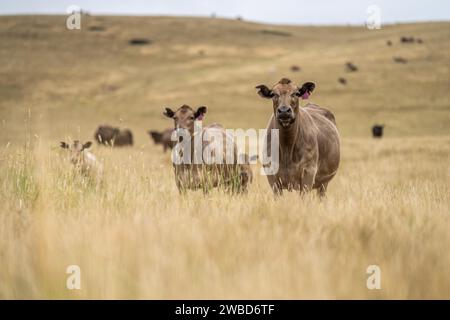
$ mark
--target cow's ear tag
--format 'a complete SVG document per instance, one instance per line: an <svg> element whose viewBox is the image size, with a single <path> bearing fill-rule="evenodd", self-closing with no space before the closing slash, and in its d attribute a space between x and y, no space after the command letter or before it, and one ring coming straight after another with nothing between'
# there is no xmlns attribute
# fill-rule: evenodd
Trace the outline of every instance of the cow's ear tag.
<svg viewBox="0 0 450 320"><path fill-rule="evenodd" d="M310 93L308 92L306 92L301 96L301 100L302 98L304 100L309 99Z"/></svg>

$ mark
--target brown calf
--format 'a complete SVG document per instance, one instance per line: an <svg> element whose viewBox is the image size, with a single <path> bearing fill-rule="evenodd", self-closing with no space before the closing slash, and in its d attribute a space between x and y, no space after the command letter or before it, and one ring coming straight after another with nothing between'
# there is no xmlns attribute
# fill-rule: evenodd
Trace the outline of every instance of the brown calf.
<svg viewBox="0 0 450 320"><path fill-rule="evenodd" d="M180 192L190 189L194 190L201 189L206 193L210 188L219 187L223 188L228 191L235 192L245 191L252 178L251 169L249 163L238 164L237 149L232 137L229 136L221 125L217 124L213 124L203 127L201 131L195 133L194 126L195 122L202 120L207 110L204 106L200 107L195 111L187 105L183 105L176 112L167 107L164 115L174 120L175 129L181 142L186 138L191 139L190 149L191 163L182 163L178 164L174 163L174 168L176 184ZM212 155L223 159L223 161L209 163L204 157L203 151L210 149L222 153ZM202 148L199 163L194 163L194 159L199 156L198 152L195 148L194 135L200 135ZM232 153L233 159L232 163L226 163L226 157L228 152ZM181 155L184 150L175 148L174 153ZM227 145L232 146L232 150L226 150Z"/></svg>
<svg viewBox="0 0 450 320"><path fill-rule="evenodd" d="M72 144L70 145L65 142L60 142L60 148L67 149L70 153L70 161L74 166L76 170L83 174L87 176L91 176L99 180L102 178L103 171L103 167L101 163L96 159L95 155L86 150L93 144L90 141L84 144L80 143L78 140L74 140Z"/></svg>

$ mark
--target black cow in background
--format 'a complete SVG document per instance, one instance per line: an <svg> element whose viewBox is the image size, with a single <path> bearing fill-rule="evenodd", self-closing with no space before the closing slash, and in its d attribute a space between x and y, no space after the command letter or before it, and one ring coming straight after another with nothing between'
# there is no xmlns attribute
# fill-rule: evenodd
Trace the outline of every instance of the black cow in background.
<svg viewBox="0 0 450 320"><path fill-rule="evenodd" d="M372 133L374 138L381 138L383 135L384 123L383 125L375 124L372 128Z"/></svg>

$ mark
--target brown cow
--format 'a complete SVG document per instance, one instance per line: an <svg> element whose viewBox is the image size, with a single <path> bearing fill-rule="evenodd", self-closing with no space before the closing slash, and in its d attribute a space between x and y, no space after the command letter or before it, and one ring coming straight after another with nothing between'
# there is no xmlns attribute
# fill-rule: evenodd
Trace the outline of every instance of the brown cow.
<svg viewBox="0 0 450 320"><path fill-rule="evenodd" d="M245 192L252 179L252 175L250 166L246 160L243 164L238 164L237 148L232 137L228 134L222 126L218 124L213 124L203 127L200 131L196 132L194 126L196 122L202 120L207 110L203 105L195 111L187 105L183 105L176 112L167 107L164 115L174 120L175 129L179 138L179 142L184 142L184 139L191 139L190 150L191 163L173 163L174 169L176 184L181 193L189 189L193 190L202 189L206 194L211 188L220 187L232 192ZM201 134L201 150L196 150L194 137ZM211 150L211 157L217 157L218 160L210 162L205 157L204 150ZM177 145L174 150L173 155L177 155L184 156L184 150ZM231 153L232 157L231 163L227 163L227 156ZM196 164L193 160L197 158L201 159ZM227 146L231 146L233 150L226 150ZM216 151L221 154L215 154Z"/></svg>
<svg viewBox="0 0 450 320"><path fill-rule="evenodd" d="M303 192L316 188L320 197L325 196L328 183L335 175L339 166L340 154L340 147L339 134L335 124L334 115L327 109L311 104L304 107L299 106L299 98L307 99L315 87L314 83L306 82L299 88L291 80L283 78L271 89L264 85L257 86L258 93L261 97L273 100L273 114L269 122L266 143L267 154L270 155L272 139L270 129L279 129L279 166L277 172L268 176L268 181L276 195L281 194L283 189L296 190Z"/></svg>
<svg viewBox="0 0 450 320"><path fill-rule="evenodd" d="M172 134L174 130L172 127L161 132L150 130L147 132L153 140L155 144L156 145L161 144L163 147L164 152L166 152L168 148L169 149L173 149L176 143L175 142L171 140Z"/></svg>

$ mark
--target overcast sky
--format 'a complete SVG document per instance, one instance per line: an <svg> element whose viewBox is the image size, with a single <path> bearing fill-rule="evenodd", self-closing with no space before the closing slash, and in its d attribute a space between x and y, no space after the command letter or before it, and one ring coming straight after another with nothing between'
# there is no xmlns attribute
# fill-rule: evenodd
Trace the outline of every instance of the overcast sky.
<svg viewBox="0 0 450 320"><path fill-rule="evenodd" d="M281 24L364 24L368 15L366 11L370 5L377 5L381 10L381 23L389 23L423 21L439 21L450 20L450 0L331 0L225 0L103 0L0 0L0 14L65 14L67 8L71 5L76 5L93 14L136 15L171 15L194 16L210 16L213 12L219 17L233 18L240 16L247 20Z"/></svg>

